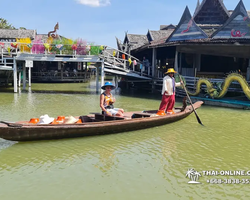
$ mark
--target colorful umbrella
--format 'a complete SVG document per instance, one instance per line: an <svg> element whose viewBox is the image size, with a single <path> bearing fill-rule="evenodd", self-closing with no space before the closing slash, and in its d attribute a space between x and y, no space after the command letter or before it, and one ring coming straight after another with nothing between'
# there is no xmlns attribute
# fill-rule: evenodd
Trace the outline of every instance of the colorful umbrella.
<svg viewBox="0 0 250 200"><path fill-rule="evenodd" d="M61 51L63 49L63 45L62 44L58 44L57 43L56 48Z"/></svg>
<svg viewBox="0 0 250 200"><path fill-rule="evenodd" d="M48 51L50 47L50 44L46 43L44 43L44 46Z"/></svg>
<svg viewBox="0 0 250 200"><path fill-rule="evenodd" d="M78 49L77 48L77 45L75 44L74 44L70 47L74 50Z"/></svg>

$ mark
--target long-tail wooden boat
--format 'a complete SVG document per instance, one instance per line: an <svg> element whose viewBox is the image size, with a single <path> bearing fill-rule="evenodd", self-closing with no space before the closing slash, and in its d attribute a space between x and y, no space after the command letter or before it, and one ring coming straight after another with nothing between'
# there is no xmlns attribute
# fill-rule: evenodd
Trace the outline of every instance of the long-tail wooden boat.
<svg viewBox="0 0 250 200"><path fill-rule="evenodd" d="M81 116L82 123L68 124L29 124L28 121L22 121L14 123L0 121L0 138L7 139L5 140L20 141L45 140L56 139L79 137L98 135L116 133L131 131L153 127L163 125L177 121L182 119L186 117L191 114L193 110L191 106L185 106L185 108L175 108L175 114L168 114L164 116L156 116L157 111L129 112L124 113L125 118L117 117L110 117L99 114L94 114L83 116ZM201 100L193 104L194 109L199 108L203 103Z"/></svg>

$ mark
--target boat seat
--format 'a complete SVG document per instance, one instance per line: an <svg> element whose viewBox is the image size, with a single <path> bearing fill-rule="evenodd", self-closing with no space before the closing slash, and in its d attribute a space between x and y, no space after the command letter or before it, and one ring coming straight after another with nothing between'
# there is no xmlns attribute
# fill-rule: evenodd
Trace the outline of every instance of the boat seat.
<svg viewBox="0 0 250 200"><path fill-rule="evenodd" d="M120 120L124 120L124 118L122 117L112 116L104 115L100 113L91 113L95 115L95 120L101 121L105 121Z"/></svg>
<svg viewBox="0 0 250 200"><path fill-rule="evenodd" d="M151 117L152 114L148 113L134 113L132 116L132 118L140 118Z"/></svg>

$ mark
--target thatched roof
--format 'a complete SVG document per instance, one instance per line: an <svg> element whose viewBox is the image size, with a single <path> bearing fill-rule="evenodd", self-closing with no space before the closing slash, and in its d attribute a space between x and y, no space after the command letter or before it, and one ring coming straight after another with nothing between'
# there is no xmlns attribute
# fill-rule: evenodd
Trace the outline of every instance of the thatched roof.
<svg viewBox="0 0 250 200"><path fill-rule="evenodd" d="M170 25L160 25L160 30L162 30L175 29L176 27L176 26L172 24L168 24Z"/></svg>
<svg viewBox="0 0 250 200"><path fill-rule="evenodd" d="M157 31L149 30L147 34L148 39L151 43L151 41L155 41L159 40L163 38L168 38L174 30L175 29L170 29L166 30L161 30Z"/></svg>
<svg viewBox="0 0 250 200"><path fill-rule="evenodd" d="M29 38L34 39L36 34L36 30L32 30L16 29L0 29L0 38Z"/></svg>
<svg viewBox="0 0 250 200"><path fill-rule="evenodd" d="M130 51L131 50L135 49L145 44L148 44L149 43L146 35L130 34L126 34L126 36L124 42L124 43L128 43L130 47Z"/></svg>

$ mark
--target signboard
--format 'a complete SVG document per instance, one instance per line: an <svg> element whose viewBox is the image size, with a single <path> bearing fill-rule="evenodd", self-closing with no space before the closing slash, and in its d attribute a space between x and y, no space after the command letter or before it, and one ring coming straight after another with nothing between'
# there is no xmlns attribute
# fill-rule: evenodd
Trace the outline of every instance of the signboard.
<svg viewBox="0 0 250 200"><path fill-rule="evenodd" d="M16 39L14 38L0 38L0 42L16 42Z"/></svg>
<svg viewBox="0 0 250 200"><path fill-rule="evenodd" d="M32 68L33 66L33 61L31 60L25 60L25 67L27 67Z"/></svg>

